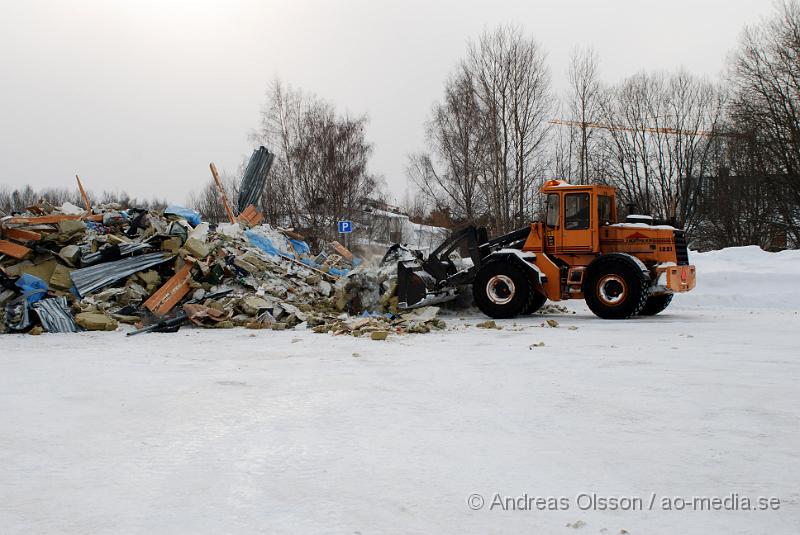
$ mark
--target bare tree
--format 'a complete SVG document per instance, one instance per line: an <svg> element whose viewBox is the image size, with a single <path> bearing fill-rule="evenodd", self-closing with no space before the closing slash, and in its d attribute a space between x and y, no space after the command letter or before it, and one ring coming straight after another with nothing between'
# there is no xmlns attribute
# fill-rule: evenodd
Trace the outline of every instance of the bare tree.
<svg viewBox="0 0 800 535"><path fill-rule="evenodd" d="M599 58L597 53L593 48L589 47L584 49L577 48L573 50L568 73L570 87L569 106L572 120L580 124L577 129L577 154L578 178L582 184L590 179L590 158L591 148L590 143L596 131L590 124L597 122L600 116L600 106L601 88L599 78ZM569 133L573 133L572 127Z"/></svg>
<svg viewBox="0 0 800 535"><path fill-rule="evenodd" d="M471 222L484 211L485 192L481 190L484 171L486 137L481 128L481 117L473 81L469 73L459 72L446 83L444 102L433 107L432 117L426 126L426 136L431 152L412 155L409 160L408 175L437 209L449 208L455 217Z"/></svg>
<svg viewBox="0 0 800 535"><path fill-rule="evenodd" d="M724 108L724 94L716 85L682 71L670 75L641 73L634 75L608 91L600 102L603 123L609 126L601 142L610 181L619 187L622 202L635 204L638 208L659 218L670 220L676 224L691 229L705 178L717 172L713 167L712 149Z"/></svg>
<svg viewBox="0 0 800 535"><path fill-rule="evenodd" d="M761 155L751 160L755 167L749 171L771 179L775 205L780 214L781 223L796 243L800 243L800 124L800 3L794 0L779 4L772 17L760 24L746 28L732 63L730 77L734 92L730 108L731 120L737 133L752 140L752 146ZM733 170L740 174L748 170Z"/></svg>
<svg viewBox="0 0 800 535"><path fill-rule="evenodd" d="M526 36L518 26L501 26L480 36L477 41L469 43L467 53L456 72L446 84L444 101L436 107L427 129L427 138L432 151L411 156L408 174L438 210L447 210L455 218L473 220L487 216L494 232L504 232L529 222L535 210L533 200L535 183L543 178L548 162L547 138L549 130L547 122L552 104L550 89L550 74L545 63L545 52L535 40Z"/></svg>
<svg viewBox="0 0 800 535"><path fill-rule="evenodd" d="M49 209L57 208L68 202L83 209L84 201L78 189L56 188L47 188L40 190L36 190L28 184L12 191L5 187L0 187L0 214L8 215L23 212L29 207L35 205ZM99 197L88 190L87 195L92 206L115 204L122 209L137 208L149 210L163 210L166 206L166 201L155 199L147 200L132 198L125 192L115 192L105 191Z"/></svg>
<svg viewBox="0 0 800 535"><path fill-rule="evenodd" d="M198 192L192 192L188 198L188 205L198 211L201 215L204 221L216 223L229 222L227 213L215 182L213 178L209 178L203 188ZM228 198L232 203L238 194L239 179L234 175L224 170L220 170L220 180Z"/></svg>
<svg viewBox="0 0 800 535"><path fill-rule="evenodd" d="M368 172L368 162L372 152L372 145L366 141L365 128L368 120L365 116L355 117L339 115L331 104L275 80L268 93L268 102L262 114L262 125L253 139L275 151L276 155L262 198L263 209L268 221L274 224L289 225L302 229L312 238L332 238L335 232L335 221L341 219L352 219L360 210L364 200L378 191L379 179Z"/></svg>
<svg viewBox="0 0 800 535"><path fill-rule="evenodd" d="M543 177L547 162L546 142L549 126L546 121L551 110L550 75L545 63L545 54L541 46L532 38L525 36L520 26L502 26L490 31L484 32L477 41L469 44L467 57L462 63L462 68L474 82L477 99L481 111L482 127L487 137L484 184L495 229L501 232L507 231L530 220L532 213L532 192L535 181Z"/></svg>

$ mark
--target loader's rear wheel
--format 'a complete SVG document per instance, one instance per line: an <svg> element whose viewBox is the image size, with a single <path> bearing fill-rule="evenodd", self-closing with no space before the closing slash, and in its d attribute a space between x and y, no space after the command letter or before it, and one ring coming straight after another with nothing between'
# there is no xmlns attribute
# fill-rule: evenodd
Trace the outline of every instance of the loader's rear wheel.
<svg viewBox="0 0 800 535"><path fill-rule="evenodd" d="M478 272L473 283L473 296L478 307L483 313L492 318L499 319L511 318L521 314L527 308L532 296L529 276L519 267L507 262L495 261L484 265Z"/></svg>
<svg viewBox="0 0 800 535"><path fill-rule="evenodd" d="M626 258L610 256L602 260L595 266L590 266L583 288L586 302L590 309L599 317L606 319L625 319L637 314L644 308L649 292L649 282L643 277L636 265Z"/></svg>
<svg viewBox="0 0 800 535"><path fill-rule="evenodd" d="M659 313L666 309L672 301L674 294L671 293L667 294L661 294L648 297L648 298L644 306L639 313L641 315L651 316Z"/></svg>
<svg viewBox="0 0 800 535"><path fill-rule="evenodd" d="M525 309L520 314L527 315L532 314L539 310L543 306L547 300L547 297L543 294L532 288L531 287L530 294L531 292L531 297Z"/></svg>

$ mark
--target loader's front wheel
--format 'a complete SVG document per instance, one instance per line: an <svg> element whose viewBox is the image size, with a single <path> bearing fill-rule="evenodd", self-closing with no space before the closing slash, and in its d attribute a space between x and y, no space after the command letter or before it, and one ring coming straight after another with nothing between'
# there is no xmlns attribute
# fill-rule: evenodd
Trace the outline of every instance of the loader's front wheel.
<svg viewBox="0 0 800 535"><path fill-rule="evenodd" d="M478 307L483 313L492 318L499 319L511 318L522 314L528 305L532 295L529 277L521 268L510 263L498 261L485 264L478 272L473 283L473 296Z"/></svg>
<svg viewBox="0 0 800 535"><path fill-rule="evenodd" d="M526 315L532 314L536 312L544 305L547 300L546 296L535 289L531 288L530 292L531 294L528 304L521 314Z"/></svg>
<svg viewBox="0 0 800 535"><path fill-rule="evenodd" d="M597 316L606 319L625 319L637 314L643 309L649 293L647 280L642 277L641 273L635 264L622 257L608 257L595 266L590 266L585 280L583 289L587 305Z"/></svg>
<svg viewBox="0 0 800 535"><path fill-rule="evenodd" d="M668 294L661 294L648 297L647 301L642 309L639 313L640 315L649 316L655 315L661 312L667 308L671 302L674 294L670 293Z"/></svg>

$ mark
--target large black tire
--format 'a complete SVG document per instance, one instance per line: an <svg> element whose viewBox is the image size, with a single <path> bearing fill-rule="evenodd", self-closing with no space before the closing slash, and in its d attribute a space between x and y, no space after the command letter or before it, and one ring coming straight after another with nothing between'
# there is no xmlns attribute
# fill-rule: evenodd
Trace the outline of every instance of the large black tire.
<svg viewBox="0 0 800 535"><path fill-rule="evenodd" d="M583 286L583 291L587 305L598 317L605 319L625 319L640 313L648 299L650 283L635 263L624 256L612 254L598 259L589 267Z"/></svg>
<svg viewBox="0 0 800 535"><path fill-rule="evenodd" d="M670 293L668 294L664 294L649 296L644 306L639 313L640 315L649 316L655 315L666 309L672 301L674 294Z"/></svg>
<svg viewBox="0 0 800 535"><path fill-rule="evenodd" d="M531 292L531 297L525 309L520 313L523 315L529 315L534 313L540 309L544 305L548 298L543 294L531 287L530 294Z"/></svg>
<svg viewBox="0 0 800 535"><path fill-rule="evenodd" d="M478 272L473 283L473 295L477 306L483 313L492 318L499 319L513 318L523 313L529 305L532 295L530 275L521 267L509 262L499 260L485 264Z"/></svg>

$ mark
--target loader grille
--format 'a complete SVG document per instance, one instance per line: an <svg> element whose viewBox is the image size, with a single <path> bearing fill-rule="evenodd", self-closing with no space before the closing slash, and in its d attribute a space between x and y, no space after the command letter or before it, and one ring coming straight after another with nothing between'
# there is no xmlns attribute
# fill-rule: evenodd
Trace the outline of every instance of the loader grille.
<svg viewBox="0 0 800 535"><path fill-rule="evenodd" d="M688 252L686 240L684 231L676 230L674 232L674 241L676 256L676 261L677 265L689 265L688 256Z"/></svg>

